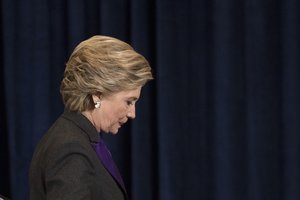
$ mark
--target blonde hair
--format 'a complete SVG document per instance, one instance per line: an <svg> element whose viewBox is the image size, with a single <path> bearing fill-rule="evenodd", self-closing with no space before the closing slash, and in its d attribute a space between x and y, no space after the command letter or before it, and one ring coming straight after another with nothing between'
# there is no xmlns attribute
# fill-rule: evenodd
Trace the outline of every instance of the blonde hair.
<svg viewBox="0 0 300 200"><path fill-rule="evenodd" d="M64 73L64 77L61 83L60 91L65 107L70 110L81 112L86 110L90 110L94 108L94 103L92 99L92 95L110 95L117 92L135 89L146 84L149 80L153 79L150 66L147 60L143 56L138 53L128 44L115 38L97 35L90 38L82 42L75 48L68 61Z"/></svg>

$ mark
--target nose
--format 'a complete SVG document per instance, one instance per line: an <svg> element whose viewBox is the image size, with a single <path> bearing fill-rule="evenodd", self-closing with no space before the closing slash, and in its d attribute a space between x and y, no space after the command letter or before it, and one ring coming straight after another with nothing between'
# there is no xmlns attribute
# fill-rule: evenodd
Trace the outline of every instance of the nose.
<svg viewBox="0 0 300 200"><path fill-rule="evenodd" d="M134 103L131 107L130 105L129 111L128 109L127 117L131 119L134 119L136 117L135 110L135 105Z"/></svg>

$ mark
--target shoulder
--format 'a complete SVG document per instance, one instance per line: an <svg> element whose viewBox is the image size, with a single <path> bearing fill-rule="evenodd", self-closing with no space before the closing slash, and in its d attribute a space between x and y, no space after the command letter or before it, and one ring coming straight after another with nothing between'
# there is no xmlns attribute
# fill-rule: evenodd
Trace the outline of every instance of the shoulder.
<svg viewBox="0 0 300 200"><path fill-rule="evenodd" d="M42 138L35 150L32 160L32 162L38 162L39 166L43 166L45 167L52 163L60 162L67 157L71 155L78 155L85 157L87 159L98 159L94 154L95 154L88 136L83 130L74 123L62 117L60 117L52 126ZM70 156L75 157L77 156Z"/></svg>

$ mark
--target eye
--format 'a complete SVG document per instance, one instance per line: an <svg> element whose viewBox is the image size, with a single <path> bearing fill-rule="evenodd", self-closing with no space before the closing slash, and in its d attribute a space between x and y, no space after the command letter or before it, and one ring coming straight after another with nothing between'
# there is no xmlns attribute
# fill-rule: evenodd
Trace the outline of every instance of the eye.
<svg viewBox="0 0 300 200"><path fill-rule="evenodd" d="M129 106L133 105L133 101L128 101L126 102L128 106Z"/></svg>

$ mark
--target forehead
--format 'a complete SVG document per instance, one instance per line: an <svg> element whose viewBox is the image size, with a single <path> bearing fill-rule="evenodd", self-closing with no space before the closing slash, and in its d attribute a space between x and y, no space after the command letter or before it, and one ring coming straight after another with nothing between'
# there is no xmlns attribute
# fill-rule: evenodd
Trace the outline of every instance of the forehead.
<svg viewBox="0 0 300 200"><path fill-rule="evenodd" d="M118 92L113 94L108 97L109 99L113 98L120 99L127 99L132 98L134 100L139 98L140 96L141 91L141 87L138 88L133 90L126 90Z"/></svg>

